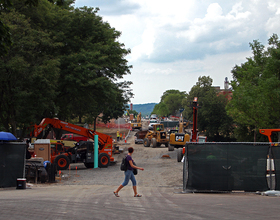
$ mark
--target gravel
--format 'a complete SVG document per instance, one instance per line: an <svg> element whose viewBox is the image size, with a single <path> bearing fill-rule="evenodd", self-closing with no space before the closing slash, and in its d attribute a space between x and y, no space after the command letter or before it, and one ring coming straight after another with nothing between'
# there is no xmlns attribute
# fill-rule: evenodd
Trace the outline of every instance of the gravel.
<svg viewBox="0 0 280 220"><path fill-rule="evenodd" d="M62 171L61 176L56 184L71 185L107 185L118 186L123 182L124 174L120 169L120 164L122 159L127 153L127 147L134 147L134 152L132 156L137 165L146 169L143 171L138 170L138 174L136 178L138 186L157 187L178 187L182 186L183 180L183 164L177 162L176 150L170 152L163 144L161 147L153 148L149 147L147 148L142 145L144 144L134 144L134 136L135 132L130 132L130 134L127 138L127 143L121 143L118 145L123 151L122 153L113 155L117 163L112 164L107 168L86 169L83 164L71 164L71 169Z"/></svg>

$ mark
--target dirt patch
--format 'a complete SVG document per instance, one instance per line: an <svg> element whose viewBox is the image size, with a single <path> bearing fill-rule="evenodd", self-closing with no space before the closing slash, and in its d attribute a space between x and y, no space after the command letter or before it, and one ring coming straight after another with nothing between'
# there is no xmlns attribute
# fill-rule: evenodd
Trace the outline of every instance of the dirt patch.
<svg viewBox="0 0 280 220"><path fill-rule="evenodd" d="M134 151L132 156L137 165L144 168L144 171L138 171L138 175L136 177L138 187L181 187L183 180L183 164L177 162L177 156L176 151L168 151L168 148L163 145L155 148L150 147L146 147L142 144L135 144L134 137L136 131L131 131L127 139L127 143L121 142L117 143L121 150L121 153L113 155L115 162L111 164L108 168L86 169L83 163L76 164L74 163L70 165L71 169L69 170L62 171L62 175L64 178L57 184L72 185L111 185L114 189L122 183L124 179L123 171L120 170L120 164L124 156L128 153L127 151L128 147L133 147ZM101 129L98 131L112 136L113 138L116 137L117 129ZM128 128L120 131L128 133Z"/></svg>

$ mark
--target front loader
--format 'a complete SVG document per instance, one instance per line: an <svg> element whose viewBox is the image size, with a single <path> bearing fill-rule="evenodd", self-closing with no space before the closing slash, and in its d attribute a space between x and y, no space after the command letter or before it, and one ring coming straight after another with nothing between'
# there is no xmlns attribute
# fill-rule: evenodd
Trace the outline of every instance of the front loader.
<svg viewBox="0 0 280 220"><path fill-rule="evenodd" d="M143 143L145 147L150 147L151 144L153 148L161 146L163 143L167 148L168 146L169 140L168 140L166 131L164 129L164 125L162 124L154 124L153 126L153 130L148 130L146 135L145 136Z"/></svg>

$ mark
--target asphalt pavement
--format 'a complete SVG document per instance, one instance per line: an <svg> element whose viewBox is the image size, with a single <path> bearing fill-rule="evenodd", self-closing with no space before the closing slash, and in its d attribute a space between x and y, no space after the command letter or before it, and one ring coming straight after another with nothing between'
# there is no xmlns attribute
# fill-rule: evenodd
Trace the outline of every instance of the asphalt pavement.
<svg viewBox="0 0 280 220"><path fill-rule="evenodd" d="M280 209L280 197L272 197L259 195L252 193L235 192L233 193L191 193L183 194L180 188L164 187L140 187L139 192L143 196L139 198L134 197L131 185L127 186L119 193L120 197L115 197L113 191L118 185L63 185L58 183L56 184L38 184L26 189L20 189L10 188L0 189L0 219L27 219L31 220L46 219L131 219L234 219L279 219Z"/></svg>

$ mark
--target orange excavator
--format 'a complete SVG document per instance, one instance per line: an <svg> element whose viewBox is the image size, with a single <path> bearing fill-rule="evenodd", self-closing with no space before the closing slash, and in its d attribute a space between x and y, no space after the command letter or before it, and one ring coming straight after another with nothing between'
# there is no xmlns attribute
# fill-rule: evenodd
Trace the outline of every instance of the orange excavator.
<svg viewBox="0 0 280 220"><path fill-rule="evenodd" d="M48 125L54 128L59 129L87 137L93 140L95 135L98 135L98 146L99 144L98 153L98 167L109 167L110 162L114 162L114 158L112 156L113 150L113 144L112 137L108 135L82 127L62 121L58 119L44 118L39 125L33 125L33 131L30 133L30 137L37 137ZM81 147L77 147L68 152L60 152L56 155L52 155L51 163L55 162L58 166L59 169L68 169L69 163L74 162L84 162L86 167L89 168L93 167L93 162L94 164L93 158L94 158L93 154L94 148L93 150L93 145L86 144L87 148L82 152ZM82 161L79 161L79 158L83 158Z"/></svg>

